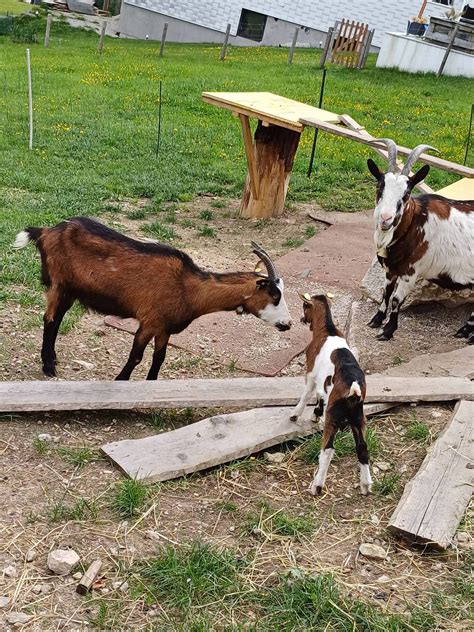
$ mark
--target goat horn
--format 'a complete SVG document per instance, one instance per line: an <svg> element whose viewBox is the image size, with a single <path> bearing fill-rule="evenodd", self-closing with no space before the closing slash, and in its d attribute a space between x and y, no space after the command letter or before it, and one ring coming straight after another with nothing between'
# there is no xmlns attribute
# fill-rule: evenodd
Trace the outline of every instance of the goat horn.
<svg viewBox="0 0 474 632"><path fill-rule="evenodd" d="M278 277L274 264L272 260L268 254L263 248L253 241L251 241L252 250L263 262L267 269L269 279L277 279Z"/></svg>
<svg viewBox="0 0 474 632"><path fill-rule="evenodd" d="M420 144L413 149L409 155L404 166L402 170L402 175L409 176L411 170L421 154L428 150L431 150L440 153L437 149L429 145L425 144Z"/></svg>
<svg viewBox="0 0 474 632"><path fill-rule="evenodd" d="M388 161L388 172L397 173L397 146L395 142L391 139L387 138L380 138L378 139L373 139L370 144L384 143L387 147L388 155L387 157Z"/></svg>

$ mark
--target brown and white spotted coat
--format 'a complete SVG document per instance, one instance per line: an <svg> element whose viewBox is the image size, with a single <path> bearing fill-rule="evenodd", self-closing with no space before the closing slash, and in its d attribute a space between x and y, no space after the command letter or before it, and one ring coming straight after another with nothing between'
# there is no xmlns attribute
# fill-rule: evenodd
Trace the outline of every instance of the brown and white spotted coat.
<svg viewBox="0 0 474 632"><path fill-rule="evenodd" d="M411 193L414 186L425 178L430 168L426 165L412 176L394 171L381 172L373 160L368 160L368 168L377 181L376 202L374 213L375 232L374 237L378 258L385 271L385 281L382 304L368 325L375 328L381 327L386 317L391 299L391 314L377 338L388 341L397 329L399 312L401 306L418 279L425 279L448 289L456 290L474 287L474 201L455 201L436 194L428 194L412 197ZM470 343L474 342L474 312L465 326L458 330L455 336L468 338ZM415 160L420 153L419 148L412 151Z"/></svg>
<svg viewBox="0 0 474 632"><path fill-rule="evenodd" d="M370 493L372 482L369 466L369 458L365 435L366 423L363 408L366 391L365 377L344 336L335 325L332 319L329 301L325 295L302 296L304 314L301 321L309 325L314 337L306 349L307 371L305 388L298 404L292 412L291 420L296 422L315 393L317 404L314 415L322 418L322 427L323 433L318 469L315 474L310 490L313 495L321 493L334 452L333 442L337 431L350 426L354 436L360 469L360 488L363 495Z"/></svg>

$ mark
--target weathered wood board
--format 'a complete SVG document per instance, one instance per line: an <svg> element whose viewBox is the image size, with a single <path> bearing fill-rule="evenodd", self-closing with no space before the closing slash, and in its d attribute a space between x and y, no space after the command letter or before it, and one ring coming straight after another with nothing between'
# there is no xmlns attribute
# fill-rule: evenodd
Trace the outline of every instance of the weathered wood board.
<svg viewBox="0 0 474 632"><path fill-rule="evenodd" d="M169 432L140 439L112 442L101 447L102 452L108 456L127 476L148 483L167 480L205 469L243 457L289 440L315 433L319 427L307 419L302 419L297 425L289 419L292 408L286 407L252 409L248 411L214 416ZM368 404L366 408L366 415L374 414L391 406L387 404Z"/></svg>
<svg viewBox="0 0 474 632"><path fill-rule="evenodd" d="M456 200L474 200L474 178L463 178L437 191L437 194L441 195L449 199Z"/></svg>
<svg viewBox="0 0 474 632"><path fill-rule="evenodd" d="M292 406L298 402L304 381L302 377L262 378L184 379L148 381L32 381L0 382L0 412L23 412L30 411L170 408L199 407L231 407ZM448 401L461 399L474 400L474 387L469 379L454 377L395 377L383 375L368 375L366 403L377 402Z"/></svg>
<svg viewBox="0 0 474 632"><path fill-rule="evenodd" d="M388 527L392 532L402 535L416 542L428 543L438 548L445 549L449 546L471 497L474 483L474 402L460 401L456 407L452 418L447 428L430 449L417 474L406 486L402 497L390 520Z"/></svg>

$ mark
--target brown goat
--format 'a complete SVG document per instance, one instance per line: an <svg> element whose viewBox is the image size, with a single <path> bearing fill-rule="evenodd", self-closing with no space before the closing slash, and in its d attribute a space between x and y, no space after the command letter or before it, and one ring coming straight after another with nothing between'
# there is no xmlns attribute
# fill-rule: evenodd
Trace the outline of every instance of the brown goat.
<svg viewBox="0 0 474 632"><path fill-rule="evenodd" d="M303 302L303 312L302 322L309 325L314 337L306 349L307 367L306 384L302 395L290 418L296 422L315 392L317 401L313 418L322 417L322 428L323 432L318 469L309 490L313 495L320 494L324 485L331 460L334 454L333 442L338 431L350 426L354 437L360 470L360 492L365 495L371 491L372 481L369 466L369 458L365 435L366 431L366 421L363 408L366 391L365 377L345 338L333 322L328 298L324 295L313 295L301 295Z"/></svg>
<svg viewBox="0 0 474 632"><path fill-rule="evenodd" d="M252 242L253 250L267 267L268 277L254 272L240 272L221 274L208 272L198 267L186 253L163 244L134 240L119 233L90 218L78 217L63 222L51 228L28 228L18 234L14 246L20 248L34 241L40 253L42 262L42 282L47 286L47 307L44 317L43 344L41 354L44 374L54 377L56 363L55 342L60 324L65 314L76 301L99 312L138 319L140 325L135 337L128 361L116 379L128 380L133 370L141 361L147 344L154 338L153 361L146 379L156 379L164 359L170 335L182 332L195 318L213 312L235 310L252 314L282 330L290 329L291 321L283 294L283 281L278 278L274 265L266 252Z"/></svg>

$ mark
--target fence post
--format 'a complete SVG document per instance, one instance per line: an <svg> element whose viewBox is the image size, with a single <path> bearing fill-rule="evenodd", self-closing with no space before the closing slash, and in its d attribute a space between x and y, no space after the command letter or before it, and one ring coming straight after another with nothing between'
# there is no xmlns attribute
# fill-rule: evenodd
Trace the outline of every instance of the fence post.
<svg viewBox="0 0 474 632"><path fill-rule="evenodd" d="M102 23L99 42L98 49L99 54L102 54L104 43L106 28L107 24L105 20Z"/></svg>
<svg viewBox="0 0 474 632"><path fill-rule="evenodd" d="M298 36L299 29L300 28L296 27L291 45L288 56L288 64L291 65L293 60L294 52Z"/></svg>
<svg viewBox="0 0 474 632"><path fill-rule="evenodd" d="M163 58L164 53L165 43L167 34L168 24L169 23L165 22L163 28L160 46L160 51L159 56Z"/></svg>
<svg viewBox="0 0 474 632"><path fill-rule="evenodd" d="M52 21L52 14L48 14L46 27L44 43L44 47L47 48L49 44L49 40L51 27Z"/></svg>
<svg viewBox="0 0 474 632"><path fill-rule="evenodd" d="M332 44L335 29L334 27L330 27L328 31L323 51L321 56L320 63L320 67L323 68L325 64L328 54L330 47L331 42Z"/></svg>
<svg viewBox="0 0 474 632"><path fill-rule="evenodd" d="M460 22L458 21L452 33L451 38L446 49L442 62L437 73L437 77L440 77L443 72L447 60L452 48L460 26Z"/></svg>
<svg viewBox="0 0 474 632"><path fill-rule="evenodd" d="M224 42L222 47L221 50L220 57L220 61L224 61L225 59L229 36L231 27L230 23L227 24L227 25Z"/></svg>
<svg viewBox="0 0 474 632"><path fill-rule="evenodd" d="M33 115L32 92L31 67L30 53L30 49L28 47L26 50L27 66L28 93L28 100L29 122L29 149L32 150L33 146Z"/></svg>

